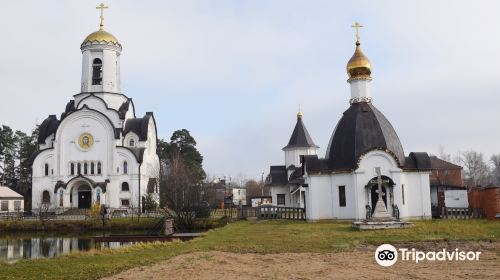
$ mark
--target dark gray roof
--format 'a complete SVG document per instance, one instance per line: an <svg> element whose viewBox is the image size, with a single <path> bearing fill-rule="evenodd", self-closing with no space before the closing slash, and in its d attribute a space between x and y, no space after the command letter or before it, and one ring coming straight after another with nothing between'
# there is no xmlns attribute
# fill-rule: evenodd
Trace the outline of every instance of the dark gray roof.
<svg viewBox="0 0 500 280"><path fill-rule="evenodd" d="M131 99L129 98L128 100L121 105L118 111L120 119L124 119L126 114L129 109L130 103L131 103Z"/></svg>
<svg viewBox="0 0 500 280"><path fill-rule="evenodd" d="M140 141L146 141L147 139L148 133L149 121L152 117L152 113L146 113L146 115L142 118L138 118L128 119L125 123L123 133L123 135L125 135L131 131L138 135Z"/></svg>
<svg viewBox="0 0 500 280"><path fill-rule="evenodd" d="M39 127L38 144L44 144L47 137L56 132L60 122L59 121L55 115L49 115L42 123Z"/></svg>
<svg viewBox="0 0 500 280"><path fill-rule="evenodd" d="M300 115L297 118L297 122L291 136L287 146L286 145L283 149L293 148L300 147L314 147L319 148L314 143L305 126Z"/></svg>
<svg viewBox="0 0 500 280"><path fill-rule="evenodd" d="M408 157L405 158L405 164L404 169L409 170L427 170L431 169L431 160L428 154L424 152L411 152Z"/></svg>
<svg viewBox="0 0 500 280"><path fill-rule="evenodd" d="M394 129L390 123L381 112L376 109L371 103L359 102L361 103L353 103L343 115L336 127L331 138L326 155L328 162L329 169L334 170L352 170L356 169L360 156L372 150L380 149L391 153L398 162L399 166L403 167L405 163L405 157L401 143Z"/></svg>
<svg viewBox="0 0 500 280"><path fill-rule="evenodd" d="M435 156L431 156L430 158L431 164L431 168L434 169L463 169L463 167L444 160L440 159Z"/></svg>
<svg viewBox="0 0 500 280"><path fill-rule="evenodd" d="M286 185L287 183L287 171L285 166L284 165L282 166L271 166L270 169L270 185Z"/></svg>

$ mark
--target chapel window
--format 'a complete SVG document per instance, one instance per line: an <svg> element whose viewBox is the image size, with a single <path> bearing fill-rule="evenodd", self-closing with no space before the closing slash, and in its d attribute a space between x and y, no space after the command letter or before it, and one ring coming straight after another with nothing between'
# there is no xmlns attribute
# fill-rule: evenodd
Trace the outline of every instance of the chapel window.
<svg viewBox="0 0 500 280"><path fill-rule="evenodd" d="M75 174L75 165L76 164L72 163L70 165L70 174L73 175Z"/></svg>
<svg viewBox="0 0 500 280"><path fill-rule="evenodd" d="M92 162L90 164L90 174L94 175L95 173L95 164L96 163Z"/></svg>
<svg viewBox="0 0 500 280"><path fill-rule="evenodd" d="M47 176L49 175L49 165L46 163L44 167L45 167L45 171L44 169L45 173L44 171L46 177Z"/></svg>
<svg viewBox="0 0 500 280"><path fill-rule="evenodd" d="M77 163L77 172L79 176L81 173L81 163Z"/></svg>
<svg viewBox="0 0 500 280"><path fill-rule="evenodd" d="M135 140L134 139L130 139L129 142L129 146L131 147L135 147Z"/></svg>
<svg viewBox="0 0 500 280"><path fill-rule="evenodd" d="M62 207L63 207L63 190L60 190L59 193L59 206Z"/></svg>
<svg viewBox="0 0 500 280"><path fill-rule="evenodd" d="M121 191L124 192L128 192L129 190L129 184L127 182L123 182L122 184Z"/></svg>
<svg viewBox="0 0 500 280"><path fill-rule="evenodd" d="M346 205L346 199L345 186L340 186L338 187L339 195L339 206L341 207L345 207Z"/></svg>
<svg viewBox="0 0 500 280"><path fill-rule="evenodd" d="M128 173L128 164L126 160L123 164L123 173L126 174Z"/></svg>
<svg viewBox="0 0 500 280"><path fill-rule="evenodd" d="M128 199L122 199L121 201L122 207L129 207L130 205L130 203Z"/></svg>
<svg viewBox="0 0 500 280"><path fill-rule="evenodd" d="M102 171L102 169L101 171L102 167L101 162L98 162L97 165L97 174L99 174L100 175Z"/></svg>
<svg viewBox="0 0 500 280"><path fill-rule="evenodd" d="M86 161L83 166L84 168L84 174L87 175L88 173L88 164Z"/></svg>
<svg viewBox="0 0 500 280"><path fill-rule="evenodd" d="M277 194L277 205L285 205L285 194Z"/></svg>
<svg viewBox="0 0 500 280"><path fill-rule="evenodd" d="M404 206L405 202L405 197L404 188L404 184L402 184L402 203Z"/></svg>
<svg viewBox="0 0 500 280"><path fill-rule="evenodd" d="M50 203L50 193L47 191L43 191L42 196L42 202L43 204L47 204Z"/></svg>
<svg viewBox="0 0 500 280"><path fill-rule="evenodd" d="M92 85L102 85L102 63L101 59L97 58L96 57L93 61L93 65L92 66L93 70L92 77Z"/></svg>

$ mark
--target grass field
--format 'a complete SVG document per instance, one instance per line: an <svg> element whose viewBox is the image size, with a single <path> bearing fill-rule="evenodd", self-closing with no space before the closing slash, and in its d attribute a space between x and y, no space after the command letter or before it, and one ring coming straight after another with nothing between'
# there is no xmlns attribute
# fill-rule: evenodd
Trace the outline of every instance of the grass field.
<svg viewBox="0 0 500 280"><path fill-rule="evenodd" d="M11 265L0 263L0 279L96 279L135 267L152 264L180 254L201 251L219 251L239 253L262 253L309 252L329 253L339 251L348 251L360 244L374 244L434 240L500 240L500 223L495 221L477 220L435 220L416 222L414 228L374 231L357 231L351 228L350 222L324 222L314 223L279 221L243 221L210 231L203 237L187 242L140 244L126 248L119 249L78 253L46 260L23 260Z"/></svg>

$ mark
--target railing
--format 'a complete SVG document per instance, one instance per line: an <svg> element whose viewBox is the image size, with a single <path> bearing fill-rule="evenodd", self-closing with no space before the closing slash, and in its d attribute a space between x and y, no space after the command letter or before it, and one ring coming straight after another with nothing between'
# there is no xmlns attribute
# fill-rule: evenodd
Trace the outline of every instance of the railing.
<svg viewBox="0 0 500 280"><path fill-rule="evenodd" d="M255 209L255 214L258 219L277 219L298 220L306 220L305 209L303 208L292 207L272 206L267 205L265 206L260 206Z"/></svg>
<svg viewBox="0 0 500 280"><path fill-rule="evenodd" d="M484 218L484 213L482 209L476 208L478 209L466 208L458 208L442 207L442 210L441 217L445 219L463 219L480 218Z"/></svg>

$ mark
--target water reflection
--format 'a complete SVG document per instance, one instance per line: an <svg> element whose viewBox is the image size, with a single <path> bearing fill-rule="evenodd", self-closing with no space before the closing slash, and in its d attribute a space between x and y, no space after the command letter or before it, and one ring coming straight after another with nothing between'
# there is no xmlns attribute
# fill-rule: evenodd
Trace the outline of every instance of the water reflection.
<svg viewBox="0 0 500 280"><path fill-rule="evenodd" d="M29 238L7 239L0 239L0 261L14 262L21 259L51 258L60 255L78 251L87 251L91 249L112 248L117 248L130 245L132 242L106 242L96 243L92 237L33 237Z"/></svg>

